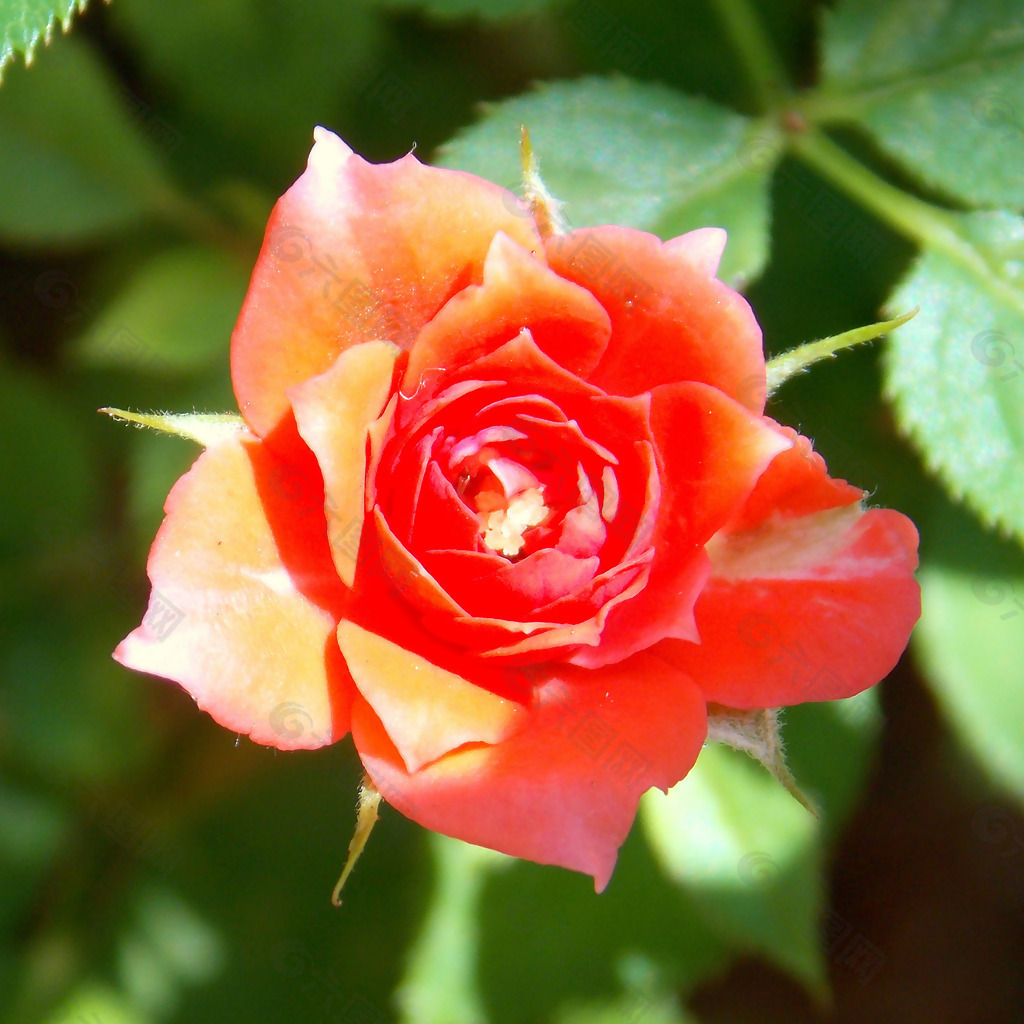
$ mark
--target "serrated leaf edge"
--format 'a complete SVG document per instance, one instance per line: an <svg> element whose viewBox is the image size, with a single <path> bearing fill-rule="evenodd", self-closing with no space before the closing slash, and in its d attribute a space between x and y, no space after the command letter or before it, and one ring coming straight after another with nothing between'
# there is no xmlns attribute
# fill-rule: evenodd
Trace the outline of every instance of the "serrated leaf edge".
<svg viewBox="0 0 1024 1024"><path fill-rule="evenodd" d="M4 71L9 64L13 62L20 51L23 55L26 67L31 67L41 39L44 45L50 45L55 29L58 25L65 35L72 26L75 16L84 13L89 0L70 0L66 13L62 16L55 12L50 17L45 27L33 35L27 46L23 50L10 41L0 52L0 85L2 85Z"/></svg>

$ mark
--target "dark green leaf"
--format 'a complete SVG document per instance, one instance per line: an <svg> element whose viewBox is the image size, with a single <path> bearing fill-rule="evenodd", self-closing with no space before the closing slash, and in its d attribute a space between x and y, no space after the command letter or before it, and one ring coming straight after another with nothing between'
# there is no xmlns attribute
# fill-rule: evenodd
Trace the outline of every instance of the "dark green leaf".
<svg viewBox="0 0 1024 1024"><path fill-rule="evenodd" d="M248 283L248 271L216 251L192 246L163 252L139 269L120 294L109 303L79 342L75 351L81 359L96 365L119 366L156 374L196 370L220 363L226 375L228 344Z"/></svg>
<svg viewBox="0 0 1024 1024"><path fill-rule="evenodd" d="M0 934L13 927L30 899L33 887L45 876L67 833L67 816L54 801L35 793L0 782Z"/></svg>
<svg viewBox="0 0 1024 1024"><path fill-rule="evenodd" d="M121 90L88 46L73 39L62 39L30 70L19 67L9 74L0 95L0 237L16 243L42 245L80 243L133 225L167 198L162 172L145 140L129 119L133 97Z"/></svg>
<svg viewBox="0 0 1024 1024"><path fill-rule="evenodd" d="M41 548L62 549L88 528L96 503L96 471L79 423L67 412L59 392L27 372L0 363L0 403L7 425L8 439L0 448L0 479L4 480L5 499L0 507L0 559Z"/></svg>
<svg viewBox="0 0 1024 1024"><path fill-rule="evenodd" d="M311 0L305 4L285 0L239 0L212 6L204 0L120 0L111 7L111 18L151 74L168 84L164 95L183 112L181 124L173 113L183 152L212 147L236 156L230 163L249 174L271 168L284 181L300 174L316 123L336 127L343 94L374 89L373 63L381 34L380 20L370 4L356 0Z"/></svg>
<svg viewBox="0 0 1024 1024"><path fill-rule="evenodd" d="M557 5L561 0L382 0L381 7L403 10L423 10L432 17L443 18L458 18L477 17L490 20L509 18L540 12Z"/></svg>
<svg viewBox="0 0 1024 1024"><path fill-rule="evenodd" d="M639 827L635 827L622 848L613 878L606 891L596 898L591 879L559 869L519 861L489 877L478 921L481 933L481 985L491 1024L532 1024L549 1018L555 1006L568 1013L596 1011L611 1004L631 1007L622 1020L646 1020L635 996L646 993L648 1002L660 1007L663 991L687 992L722 969L729 951L696 910L687 895L660 873Z"/></svg>

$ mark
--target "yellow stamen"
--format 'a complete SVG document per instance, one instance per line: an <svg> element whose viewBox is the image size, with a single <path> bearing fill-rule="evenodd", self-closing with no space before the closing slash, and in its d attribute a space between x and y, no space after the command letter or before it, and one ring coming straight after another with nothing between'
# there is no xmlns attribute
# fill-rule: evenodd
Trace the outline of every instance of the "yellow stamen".
<svg viewBox="0 0 1024 1024"><path fill-rule="evenodd" d="M508 556L517 556L525 545L524 533L530 528L541 524L547 516L549 511L544 501L542 492L536 488L528 488L510 500L507 508L489 512L483 518L484 542L487 547Z"/></svg>

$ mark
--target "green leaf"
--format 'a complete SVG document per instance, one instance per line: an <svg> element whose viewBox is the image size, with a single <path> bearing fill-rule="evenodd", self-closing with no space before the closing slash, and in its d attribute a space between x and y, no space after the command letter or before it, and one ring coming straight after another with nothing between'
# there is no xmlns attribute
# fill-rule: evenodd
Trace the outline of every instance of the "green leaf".
<svg viewBox="0 0 1024 1024"><path fill-rule="evenodd" d="M0 400L10 441L0 446L0 478L4 483L6 499L0 506L0 560L23 552L44 549L59 550L88 529L96 507L96 466L79 424L67 410L65 397L40 378L0 362Z"/></svg>
<svg viewBox="0 0 1024 1024"><path fill-rule="evenodd" d="M894 308L920 307L919 316L901 328L889 343L886 387L901 426L919 446L928 465L941 477L954 496L964 499L985 521L1024 536L1024 342L1024 220L1004 212L947 216L942 234L933 233L930 246L889 301Z"/></svg>
<svg viewBox="0 0 1024 1024"><path fill-rule="evenodd" d="M103 366L121 366L156 374L199 370L223 360L226 375L228 344L248 283L248 271L218 252L200 247L185 247L161 253L143 266L122 291L104 309L72 351L85 362Z"/></svg>
<svg viewBox="0 0 1024 1024"><path fill-rule="evenodd" d="M818 933L818 919L823 907L822 858L815 819L761 767L744 754L714 744L705 748L692 772L666 796L654 789L641 800L641 819L652 848L666 873L686 889L711 926L724 938L738 946L766 957L820 993L825 983L825 966Z"/></svg>
<svg viewBox="0 0 1024 1024"><path fill-rule="evenodd" d="M70 29L74 15L85 10L88 0L0 0L0 81L5 67L19 53L29 65L40 42L49 42L56 27L66 32Z"/></svg>
<svg viewBox="0 0 1024 1024"><path fill-rule="evenodd" d="M122 986L131 1004L142 1009L153 1019L164 1019L180 1007L187 987L210 981L222 972L225 959L225 941L178 893L165 885L150 884L139 888L133 922L126 923L118 944L119 972Z"/></svg>
<svg viewBox="0 0 1024 1024"><path fill-rule="evenodd" d="M768 180L781 149L770 132L738 115L701 99L682 95L660 85L596 78L549 85L490 108L481 122L465 130L443 148L441 164L469 171L515 190L520 180L519 135L521 124L528 128L544 181L554 195L566 203L563 211L572 227L615 223L646 230L667 238L698 227L719 226L731 232L720 276L734 283L757 276L768 255Z"/></svg>
<svg viewBox="0 0 1024 1024"><path fill-rule="evenodd" d="M395 994L402 1013L401 1020L410 1024L476 1024L485 1019L477 984L478 928L480 895L488 874L495 869L506 866L511 862L500 854L437 834L430 835L436 869L435 889L423 926L409 953L405 976Z"/></svg>
<svg viewBox="0 0 1024 1024"><path fill-rule="evenodd" d="M10 934L31 901L34 889L45 877L65 840L69 829L66 813L51 799L31 790L18 788L0 779L0 934Z"/></svg>
<svg viewBox="0 0 1024 1024"><path fill-rule="evenodd" d="M380 6L401 10L422 10L431 16L442 19L451 19L475 17L488 20L497 20L537 13L558 5L559 0L381 0Z"/></svg>
<svg viewBox="0 0 1024 1024"><path fill-rule="evenodd" d="M595 897L591 878L525 861L515 861L507 871L493 874L487 882L480 917L480 980L482 993L493 1024L531 1024L561 1017L551 1012L556 1007L586 1012L617 1004L630 1010L619 1022L644 1020L637 995L657 1004L662 992L687 993L724 970L729 951L697 912L688 896L661 874L638 828L634 828L622 848L612 881L601 897Z"/></svg>
<svg viewBox="0 0 1024 1024"><path fill-rule="evenodd" d="M1024 802L1024 703L1020 699L1020 668L1024 660L1024 554L980 529L964 515L947 512L927 532L934 555L920 570L923 613L911 643L952 729L993 780Z"/></svg>
<svg viewBox="0 0 1024 1024"><path fill-rule="evenodd" d="M867 128L886 150L925 182L975 205L1020 207L1024 201L1020 186L1020 169L1024 162L1024 9L1018 0L984 0L968 3L937 3L933 0L846 0L825 18L824 77L820 95L811 99L809 108L820 118L851 120Z"/></svg>
<svg viewBox="0 0 1024 1024"><path fill-rule="evenodd" d="M99 565L93 576L84 583L68 578L63 593L47 595L5 611L5 630L0 639L0 673L9 683L4 696L5 750L36 776L59 784L81 787L140 771L154 738L155 722L146 712L146 689L134 684L129 674L110 660L111 647L138 621L135 612L118 611L115 604L126 584L121 566Z"/></svg>
<svg viewBox="0 0 1024 1024"><path fill-rule="evenodd" d="M211 6L206 0L118 0L110 8L110 20L150 74L165 84L167 114L189 150L197 151L191 160L218 159L245 177L269 172L276 191L300 174L316 124L337 125L345 92L365 93L360 105L372 104L375 89L388 89L388 82L376 82L372 75L382 33L382 21L368 0L310 0L301 4L286 0L232 0Z"/></svg>
<svg viewBox="0 0 1024 1024"><path fill-rule="evenodd" d="M162 172L144 139L130 122L131 97L117 86L89 47L75 39L63 39L32 69L16 68L0 90L0 238L14 243L40 245L79 244L134 225L168 196Z"/></svg>
<svg viewBox="0 0 1024 1024"><path fill-rule="evenodd" d="M881 720L877 688L872 688L850 698L828 702L810 702L786 708L783 723L787 763L803 791L812 799L820 814L820 828L823 841L827 844L833 841L859 803L867 776L873 766Z"/></svg>
<svg viewBox="0 0 1024 1024"><path fill-rule="evenodd" d="M650 958L634 954L623 958L618 967L625 983L626 993L617 999L597 1000L569 1004L554 1015L554 1024L633 1024L642 1020L646 1024L692 1024L693 1018L683 1012L679 997L670 981Z"/></svg>
<svg viewBox="0 0 1024 1024"><path fill-rule="evenodd" d="M94 981L86 981L72 992L66 1001L49 1017L41 1024L76 1024L80 1022L101 1022L105 1024L149 1024L149 1018L116 990Z"/></svg>

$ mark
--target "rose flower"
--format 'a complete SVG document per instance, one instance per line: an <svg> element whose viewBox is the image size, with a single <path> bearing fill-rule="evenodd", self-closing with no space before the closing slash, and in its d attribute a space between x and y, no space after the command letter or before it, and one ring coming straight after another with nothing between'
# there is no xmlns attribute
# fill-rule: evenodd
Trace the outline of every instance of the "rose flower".
<svg viewBox="0 0 1024 1024"><path fill-rule="evenodd" d="M753 709L846 697L877 683L897 662L919 613L915 527L899 512L864 508L864 491L831 477L806 438L764 416L765 368L760 329L746 301L715 277L726 233L709 227L666 241L614 225L554 234L505 190L469 174L423 166L411 155L388 165L368 165L333 134L318 128L307 169L275 207L232 341L232 378L245 426L212 442L171 491L147 567L154 588L149 614L114 655L126 666L178 681L222 726L281 749L315 748L351 734L365 770L387 801L428 828L513 855L589 873L604 888L644 790L671 787L690 770L707 736L707 704ZM154 612L175 609L173 630ZM803 668L784 655L799 649Z"/></svg>

